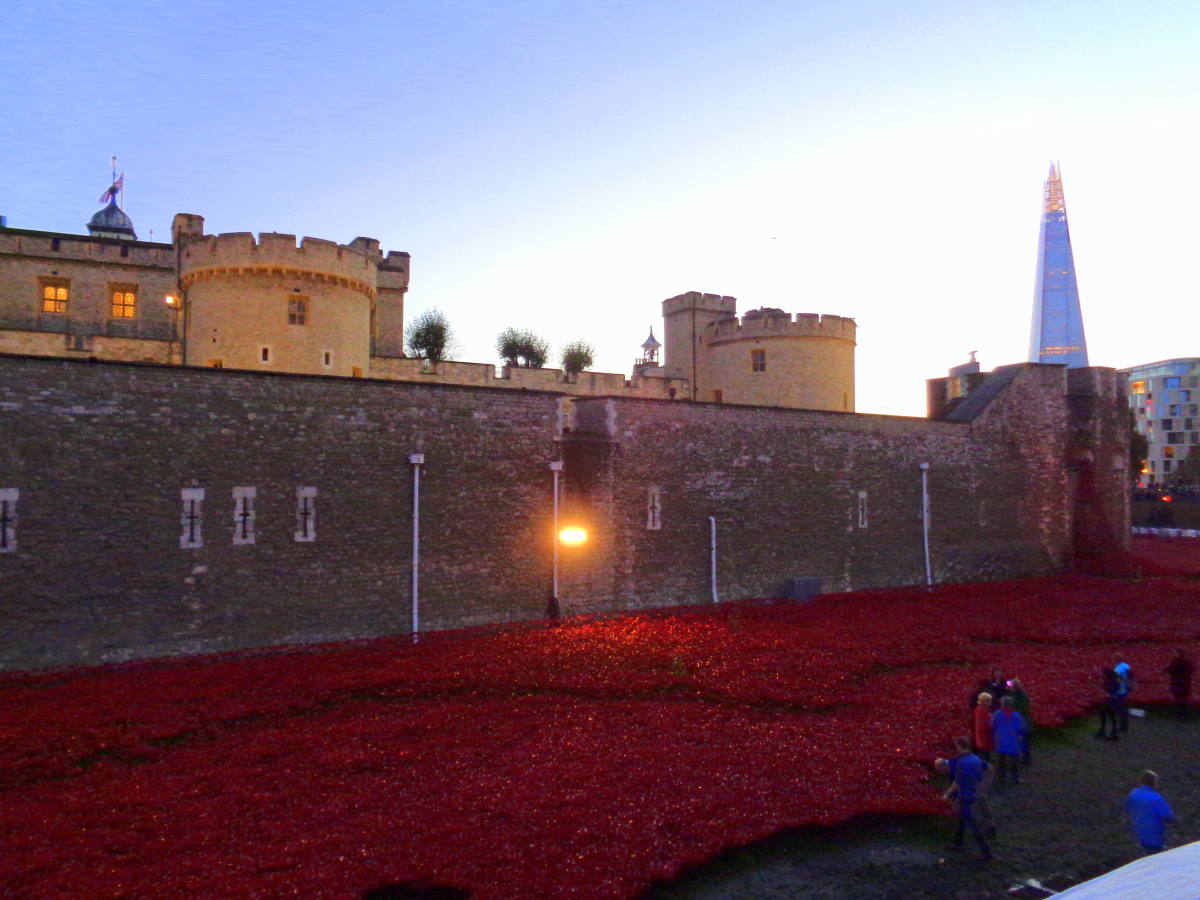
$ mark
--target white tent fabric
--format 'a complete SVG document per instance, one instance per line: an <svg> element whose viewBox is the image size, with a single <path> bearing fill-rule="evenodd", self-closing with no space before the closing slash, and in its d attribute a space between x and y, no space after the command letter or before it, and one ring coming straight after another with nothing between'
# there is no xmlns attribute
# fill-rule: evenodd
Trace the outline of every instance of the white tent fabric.
<svg viewBox="0 0 1200 900"><path fill-rule="evenodd" d="M1194 842L1163 852L1147 856L1055 895L1053 900L1152 900L1200 900L1200 842Z"/></svg>

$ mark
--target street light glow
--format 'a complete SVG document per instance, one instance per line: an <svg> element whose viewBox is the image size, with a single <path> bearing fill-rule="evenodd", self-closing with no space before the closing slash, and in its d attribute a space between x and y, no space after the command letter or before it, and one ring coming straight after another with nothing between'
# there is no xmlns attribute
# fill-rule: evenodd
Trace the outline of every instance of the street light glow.
<svg viewBox="0 0 1200 900"><path fill-rule="evenodd" d="M586 530L580 527L572 527L563 528L559 533L559 539L562 544L570 546L577 546L586 542L588 537Z"/></svg>

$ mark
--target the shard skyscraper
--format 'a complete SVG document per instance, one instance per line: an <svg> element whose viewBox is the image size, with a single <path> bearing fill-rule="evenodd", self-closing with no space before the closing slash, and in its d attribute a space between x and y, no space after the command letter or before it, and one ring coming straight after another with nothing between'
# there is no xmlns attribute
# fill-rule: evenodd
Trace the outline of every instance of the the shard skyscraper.
<svg viewBox="0 0 1200 900"><path fill-rule="evenodd" d="M1056 164L1051 164L1049 175L1045 184L1045 197L1039 238L1037 270L1029 357L1032 362L1065 364L1069 367L1085 367L1089 365L1061 177Z"/></svg>

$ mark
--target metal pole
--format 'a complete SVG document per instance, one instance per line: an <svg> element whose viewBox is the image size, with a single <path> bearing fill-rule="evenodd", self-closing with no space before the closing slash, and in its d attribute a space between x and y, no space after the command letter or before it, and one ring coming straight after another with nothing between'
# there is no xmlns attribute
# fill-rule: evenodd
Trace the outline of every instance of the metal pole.
<svg viewBox="0 0 1200 900"><path fill-rule="evenodd" d="M560 459L549 463L553 478L553 523L552 546L553 550L552 575L552 598L557 601L559 590L559 538L558 534L559 528L559 476L563 469L563 463Z"/></svg>
<svg viewBox="0 0 1200 900"><path fill-rule="evenodd" d="M924 555L925 575L926 585L931 587L932 583L929 538L929 518L930 510L928 488L928 475L929 465L926 461L919 464L922 482L922 520Z"/></svg>
<svg viewBox="0 0 1200 900"><path fill-rule="evenodd" d="M717 583L717 523L714 516L709 516L710 528L710 581L712 602L715 604L719 602Z"/></svg>
<svg viewBox="0 0 1200 900"><path fill-rule="evenodd" d="M415 644L419 639L419 572L420 550L420 481L421 467L424 462L424 455L419 453L409 455L409 461L413 466L412 527L411 597L412 639Z"/></svg>

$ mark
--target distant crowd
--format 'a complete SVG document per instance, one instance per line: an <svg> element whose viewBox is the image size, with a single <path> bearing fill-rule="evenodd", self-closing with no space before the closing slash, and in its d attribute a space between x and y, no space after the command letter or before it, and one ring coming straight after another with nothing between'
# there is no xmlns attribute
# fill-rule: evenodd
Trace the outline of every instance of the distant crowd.
<svg viewBox="0 0 1200 900"><path fill-rule="evenodd" d="M1019 785L1022 768L1032 765L1031 747L1034 725L1031 698L1019 679L1005 679L998 668L971 693L968 704L971 710L970 734L955 738L953 757L935 759L935 769L952 780L944 795L954 808L957 822L951 850L962 851L967 832L978 842L982 861L993 859L989 839L997 835L989 798L993 783ZM1149 770L1142 772L1123 805L1135 837L1145 853L1157 853L1165 848L1165 827L1174 817L1169 805L1158 791L1158 775ZM1134 673L1128 662L1119 661L1100 670L1100 685L1104 697L1099 710L1098 738L1116 742L1129 728L1129 698L1135 686ZM1164 671L1168 679L1176 716L1183 718L1189 714L1194 663L1181 649L1177 649Z"/></svg>

